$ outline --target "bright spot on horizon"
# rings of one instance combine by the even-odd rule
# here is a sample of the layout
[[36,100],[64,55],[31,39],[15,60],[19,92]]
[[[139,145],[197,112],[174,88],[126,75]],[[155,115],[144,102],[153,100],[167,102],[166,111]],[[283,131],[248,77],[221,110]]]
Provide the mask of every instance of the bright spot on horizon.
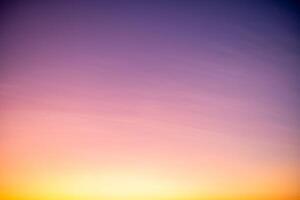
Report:
[[70,195],[87,196],[98,196],[110,198],[118,198],[141,197],[169,197],[174,195],[174,192],[181,189],[171,181],[165,180],[161,178],[153,177],[145,175],[141,175],[124,173],[125,174],[118,174],[104,175],[101,177],[90,176],[82,177],[80,175],[76,178],[72,179],[67,182],[63,182],[63,187],[65,192]]

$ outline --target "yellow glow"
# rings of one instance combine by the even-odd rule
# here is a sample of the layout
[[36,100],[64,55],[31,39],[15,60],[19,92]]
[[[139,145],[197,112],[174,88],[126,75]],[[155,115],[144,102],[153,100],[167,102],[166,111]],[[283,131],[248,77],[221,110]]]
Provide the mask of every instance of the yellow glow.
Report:
[[169,179],[158,175],[138,173],[112,172],[110,173],[101,174],[89,173],[75,173],[58,177],[48,177],[45,183],[46,184],[40,183],[35,184],[35,188],[31,188],[34,194],[38,193],[43,197],[59,198],[64,197],[64,199],[75,198],[82,199],[86,198],[93,199],[103,198],[104,199],[133,199],[138,198],[149,199],[164,199],[173,198],[181,196],[185,196],[186,192],[183,186],[174,180]]
[[144,175],[140,176],[141,175],[115,175],[113,176],[109,176],[105,177],[102,181],[102,185],[101,192],[104,196],[145,196],[163,196],[172,194],[177,189],[175,185],[168,181],[161,179],[152,177],[148,177]]

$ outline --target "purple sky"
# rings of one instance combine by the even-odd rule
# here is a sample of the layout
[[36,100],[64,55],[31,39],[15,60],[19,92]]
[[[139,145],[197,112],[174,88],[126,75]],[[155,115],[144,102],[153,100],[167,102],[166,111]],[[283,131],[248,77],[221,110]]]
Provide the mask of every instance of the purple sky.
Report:
[[[171,187],[163,184],[155,192],[173,197],[185,195],[193,197],[210,197],[215,196],[237,198],[241,196],[260,198],[267,197],[290,198],[298,196],[299,158],[299,38],[299,12],[296,5],[287,1],[199,1],[34,1],[7,4],[1,17],[0,52],[1,63],[0,88],[1,102],[0,131],[1,135],[0,158],[0,174],[5,178],[0,187],[9,192],[0,195],[9,199],[14,193],[20,200],[47,195],[54,198],[76,195],[73,190],[106,183],[103,174],[121,174],[109,179],[121,182],[104,191],[94,186],[80,194],[83,199],[87,197],[112,196],[112,191],[121,197],[133,195],[151,195],[148,190],[133,191],[121,192],[118,184],[125,183],[124,177],[150,173],[150,182],[143,178],[144,187],[166,180],[176,185]],[[85,186],[75,184],[84,176],[91,176]],[[54,187],[60,181],[65,184]]]

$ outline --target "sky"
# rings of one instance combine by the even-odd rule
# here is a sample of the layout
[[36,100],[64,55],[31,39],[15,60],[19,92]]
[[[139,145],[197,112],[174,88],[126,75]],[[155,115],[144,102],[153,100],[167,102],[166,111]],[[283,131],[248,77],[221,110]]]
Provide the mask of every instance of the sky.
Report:
[[300,197],[299,114],[300,103],[299,98],[299,7],[294,1],[120,1],[15,1],[2,3],[0,19],[1,30],[0,39],[0,198],[4,200],[130,200],[136,199],[203,200],[295,200]]

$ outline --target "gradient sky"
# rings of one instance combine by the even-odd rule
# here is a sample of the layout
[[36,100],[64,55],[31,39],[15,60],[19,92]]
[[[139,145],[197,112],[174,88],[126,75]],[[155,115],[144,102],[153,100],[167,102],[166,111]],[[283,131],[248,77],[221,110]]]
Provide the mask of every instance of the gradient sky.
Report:
[[300,196],[298,189],[300,177],[299,170],[299,84],[299,9],[287,1],[29,1],[3,4],[1,16],[0,53],[1,62],[0,75],[0,198],[4,200],[40,200],[151,199],[236,199],[264,200],[269,199],[295,199]]

